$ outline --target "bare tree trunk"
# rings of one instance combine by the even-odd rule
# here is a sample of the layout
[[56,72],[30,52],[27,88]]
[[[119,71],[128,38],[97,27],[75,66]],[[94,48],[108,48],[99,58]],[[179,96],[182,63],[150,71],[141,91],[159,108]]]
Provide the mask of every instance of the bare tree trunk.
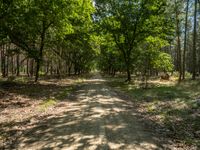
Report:
[[30,76],[33,77],[34,71],[34,60],[32,59],[30,63],[30,70],[29,73],[30,71]]
[[[200,77],[200,41],[198,42],[199,44],[199,53],[198,57],[199,55],[199,59],[198,62],[199,60],[198,69],[199,69],[198,74]],[[198,0],[199,4],[199,9],[197,10],[200,10],[200,0]],[[199,39],[197,40],[200,40],[200,28],[199,31]],[[199,25],[199,27],[200,27],[200,26]]]
[[177,5],[178,5],[176,1],[176,27],[177,42],[177,69],[179,72],[179,77],[178,81],[181,82],[182,74],[182,67],[181,63],[182,65],[181,60],[181,46],[180,35],[181,37],[180,33],[181,34],[180,30],[180,26],[179,13],[178,7]]
[[6,72],[5,67],[6,69],[5,62],[5,45],[2,46],[1,57],[1,67],[2,77],[6,77]]
[[39,53],[39,57],[40,58],[36,59],[36,71],[35,78],[35,82],[37,82],[39,77],[39,72],[40,68],[43,58],[43,51],[45,43],[45,34],[47,29],[46,26],[46,22],[47,21],[43,20],[43,25],[42,32],[40,36],[40,41],[41,39],[40,44]]
[[131,81],[131,77],[130,66],[131,65],[127,64],[127,80],[125,81],[130,82]]
[[49,61],[47,59],[46,69],[46,73],[44,74],[48,75],[49,73]]
[[15,56],[11,56],[11,71],[12,77],[14,74],[14,58],[13,57]]
[[68,70],[68,76],[71,76],[71,65],[69,65]]
[[27,58],[26,69],[26,73],[29,78],[29,58]]
[[39,77],[39,72],[41,63],[41,59],[39,57],[36,61],[36,67],[35,78],[35,82],[37,82]]
[[185,31],[184,40],[184,44],[183,59],[183,66],[182,64],[183,74],[182,72],[183,76],[182,78],[184,81],[185,77],[185,64],[186,66],[185,61],[186,57],[187,43],[187,35],[188,21],[188,12],[189,4],[189,0],[187,0],[186,9],[185,24]]
[[53,62],[51,61],[50,74],[52,77],[53,73]]
[[[9,76],[9,55],[6,56],[7,59],[6,59],[6,76],[8,77]],[[8,48],[8,47],[7,47]],[[7,50],[8,50],[8,49]]]
[[20,74],[20,59],[19,61],[20,57],[20,54],[17,54],[16,62],[17,66],[16,71],[17,69],[16,75],[19,76]]
[[194,23],[193,38],[193,54],[192,52],[193,56],[192,54],[193,59],[192,66],[192,79],[195,80],[196,78],[196,44],[197,30],[197,26],[196,28],[197,24],[197,0],[195,0],[195,4],[194,17]]

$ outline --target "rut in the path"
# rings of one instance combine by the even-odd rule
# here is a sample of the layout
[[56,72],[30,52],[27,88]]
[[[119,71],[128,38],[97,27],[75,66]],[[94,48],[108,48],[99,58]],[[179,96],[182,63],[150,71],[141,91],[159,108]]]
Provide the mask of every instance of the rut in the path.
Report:
[[118,96],[118,94],[109,87],[106,86],[99,76],[96,77],[87,81],[76,91],[70,96],[71,101],[66,107],[66,111],[59,116],[46,119],[38,124],[19,139],[19,143],[18,148],[26,150],[31,149],[55,149],[74,150],[78,149],[95,150],[100,149],[104,150],[109,149],[114,149],[118,150],[121,149],[130,150],[139,149],[143,150],[160,149],[164,149],[163,145],[159,142],[159,138],[155,135],[149,130],[145,128],[141,122],[137,119],[138,117],[134,110],[133,104],[131,101]]

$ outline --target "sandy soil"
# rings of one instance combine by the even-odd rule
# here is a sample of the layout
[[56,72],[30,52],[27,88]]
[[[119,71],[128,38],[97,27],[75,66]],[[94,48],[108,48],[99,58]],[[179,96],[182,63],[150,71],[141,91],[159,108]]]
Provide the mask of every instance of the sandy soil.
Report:
[[[81,149],[90,150],[107,150],[111,149],[116,150],[146,150],[169,149],[173,149],[170,145],[170,143],[167,139],[159,137],[154,131],[146,126],[144,120],[140,120],[140,115],[135,111],[133,102],[127,97],[118,93],[111,88],[106,86],[100,75],[97,75],[92,78],[87,80],[79,86],[76,89],[71,95],[67,97],[67,100],[59,103],[45,113],[37,117],[32,117],[28,119],[15,123],[15,127],[18,127],[18,131],[13,133],[14,140],[8,138],[4,143],[4,149],[36,150],[49,150],[53,149],[73,150]],[[10,130],[10,135],[12,138],[12,133]]]

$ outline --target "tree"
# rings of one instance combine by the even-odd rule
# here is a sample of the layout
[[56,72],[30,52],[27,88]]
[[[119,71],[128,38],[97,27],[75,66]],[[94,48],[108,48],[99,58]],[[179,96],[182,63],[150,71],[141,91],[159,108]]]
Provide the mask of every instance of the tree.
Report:
[[152,70],[160,71],[166,73],[169,71],[172,71],[173,67],[173,65],[172,60],[170,55],[164,52],[162,52],[162,48],[168,46],[168,42],[165,40],[158,38],[160,37],[154,37],[150,36],[145,39],[145,40],[140,46],[141,48],[139,49],[143,49],[145,50],[140,50],[140,54],[138,60],[138,71],[139,69],[142,73],[143,79],[145,82],[145,88],[149,87],[148,86],[148,80],[151,74]]
[[178,81],[181,82],[182,74],[182,64],[181,66],[182,62],[181,47],[181,38],[180,40],[181,36],[181,32],[180,21],[180,15],[181,13],[180,8],[180,4],[181,2],[177,0],[175,0],[175,10],[176,26],[176,32],[177,40],[176,38],[177,44],[177,49],[176,47],[177,51],[177,69],[179,72],[179,77]]
[[88,71],[92,65],[92,61],[93,61],[96,54],[95,50],[93,46],[94,42],[93,37],[94,30],[93,32],[93,24],[91,15],[94,11],[94,8],[90,0],[83,0],[77,7],[75,11],[76,15],[69,18],[73,32],[64,35],[64,36],[60,38],[56,37],[58,36],[52,37],[52,43],[49,47],[51,50],[63,60],[67,62],[65,64],[68,69],[68,74],[70,75],[71,74],[71,70],[75,70],[74,71],[75,74],[79,74],[82,72]]
[[124,71],[124,66],[123,57],[122,57],[120,52],[117,49],[116,43],[112,37],[112,35],[108,34],[103,34],[99,37],[101,37],[100,46],[100,53],[98,61],[98,65],[99,69],[103,71],[104,73],[108,73],[110,75],[114,76],[117,71],[120,72]]
[[69,0],[67,1],[61,0],[63,1],[58,1],[54,0],[46,1],[41,0],[36,2],[37,1],[32,1],[18,0],[12,9],[12,13],[8,16],[3,25],[3,28],[13,43],[25,51],[26,51],[28,56],[35,59],[36,64],[36,68],[35,81],[38,81],[40,67],[43,59],[43,53],[46,44],[49,40],[47,35],[54,35],[54,36],[67,34],[68,33],[73,32],[70,20],[70,18],[76,17],[76,12],[77,6],[79,9],[81,4],[82,5],[81,1],[74,2]]
[[185,23],[185,28],[184,39],[184,43],[183,58],[182,68],[183,74],[182,72],[183,76],[182,78],[184,81],[185,77],[185,67],[186,63],[185,65],[186,61],[185,63],[186,56],[187,44],[187,35],[188,29],[187,31],[188,27],[188,14],[189,4],[189,0],[187,0],[186,7]]
[[197,33],[197,0],[195,0],[195,4],[194,15],[194,23],[193,38],[193,51],[192,56],[193,60],[192,63],[193,61],[192,66],[192,79],[195,80],[196,78],[196,59],[197,61],[196,54],[196,47]]
[[[166,17],[163,15],[165,11],[166,5],[166,1],[154,0],[127,0],[123,1],[105,0],[95,0],[95,4],[97,11],[95,18],[96,21],[100,23],[101,27],[107,31],[107,32],[111,33],[119,50],[124,58],[124,62],[126,66],[127,77],[127,81],[131,81],[131,68],[132,60],[131,55],[136,51],[138,43],[144,40],[149,35],[154,35],[158,34],[163,33],[164,29],[167,25],[168,22]],[[166,23],[166,26],[163,26],[164,22]]]

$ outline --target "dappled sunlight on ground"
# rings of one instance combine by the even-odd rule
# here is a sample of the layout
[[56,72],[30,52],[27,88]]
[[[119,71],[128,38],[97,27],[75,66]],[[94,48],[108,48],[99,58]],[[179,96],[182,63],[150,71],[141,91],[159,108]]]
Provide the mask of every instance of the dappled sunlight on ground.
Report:
[[136,104],[135,110],[140,114],[144,117],[144,120],[149,120],[148,125],[153,127],[155,130],[157,132],[172,139],[174,143],[176,143],[178,147],[185,149],[193,149],[195,150],[200,148],[200,109],[200,105],[198,104],[198,100],[200,97],[200,81],[198,80],[193,81],[188,79],[179,83],[173,78],[169,81],[163,81],[157,78],[152,78],[149,82],[149,88],[144,89],[141,85],[140,87],[138,81],[134,81],[130,84],[124,83],[124,79],[119,77],[114,79],[107,77],[107,85],[114,87],[117,92],[121,92],[131,97],[132,101]]
[[84,149],[88,150],[109,149],[145,149],[143,150],[159,149],[163,148],[162,144],[160,143],[162,140],[144,126],[137,118],[139,118],[134,111],[133,106],[132,108],[133,103],[122,97],[118,96],[118,94],[108,87],[104,85],[104,81],[99,77],[95,77],[87,81],[77,90],[72,93],[69,97],[71,100],[67,102],[67,106],[63,105],[62,109],[65,108],[65,110],[56,115],[44,118],[38,122],[34,122],[31,124],[31,128],[25,130],[21,136],[17,140],[15,147],[22,150],[33,149],[63,149],[67,150]]
[[38,119],[33,116],[30,117],[28,122],[18,121],[18,124],[24,124],[28,127],[20,129],[21,133],[17,138],[13,148],[22,150],[35,149],[39,149],[43,150],[50,149],[62,149],[67,150],[84,149],[89,150],[128,149],[132,150],[136,149],[146,150],[163,149],[170,146],[170,142],[164,137],[160,137],[145,125],[144,119],[141,123],[141,116],[134,109],[134,103],[129,99],[121,95],[104,84],[105,81],[99,76],[95,76],[81,84],[69,95],[51,109],[49,114]]

